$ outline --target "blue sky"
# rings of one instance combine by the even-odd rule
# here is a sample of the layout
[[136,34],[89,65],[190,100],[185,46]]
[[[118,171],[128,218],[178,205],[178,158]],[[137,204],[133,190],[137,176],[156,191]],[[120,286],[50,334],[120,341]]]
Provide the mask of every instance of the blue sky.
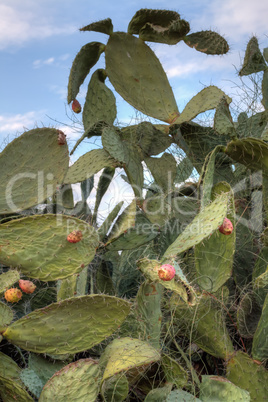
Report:
[[[113,20],[114,30],[125,31],[132,16],[141,8],[152,8],[165,9],[168,4],[164,1],[121,1],[113,2],[106,0],[100,2],[89,0],[0,0],[0,53],[1,57],[0,70],[1,103],[0,118],[0,141],[2,145],[24,131],[39,126],[55,126],[64,130],[67,135],[71,147],[82,133],[81,115],[75,116],[77,120],[75,127],[71,128],[73,115],[66,101],[68,78],[73,59],[83,45],[92,41],[99,41],[106,43],[108,36],[92,32],[80,32],[79,28],[95,21],[109,17]],[[239,82],[235,69],[239,68],[247,42],[252,35],[257,35],[261,49],[268,46],[267,29],[268,2],[261,0],[234,0],[176,1],[170,0],[168,9],[179,12],[182,18],[190,22],[192,32],[209,29],[216,30],[228,40],[231,50],[227,56],[208,56],[189,48],[182,42],[174,46],[155,44],[150,45],[159,57],[171,83],[180,112],[193,95],[211,83],[218,86],[232,97],[236,90],[232,81]],[[135,113],[134,109],[126,105],[121,98],[117,97],[118,120],[124,123],[130,122]],[[81,90],[78,100],[83,104],[89,77]],[[76,157],[87,150],[88,146],[79,148]],[[95,68],[105,67],[102,58]]]

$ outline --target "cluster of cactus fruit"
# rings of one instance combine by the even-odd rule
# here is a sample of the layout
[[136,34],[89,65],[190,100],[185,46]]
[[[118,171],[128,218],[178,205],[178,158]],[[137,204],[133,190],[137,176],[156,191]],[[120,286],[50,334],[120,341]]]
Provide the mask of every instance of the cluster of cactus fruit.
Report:
[[[103,148],[90,150],[69,167],[69,153],[65,133],[52,128],[38,128],[26,132],[9,144],[0,155],[1,176],[0,207],[0,294],[3,298],[0,305],[0,396],[3,401],[147,401],[266,401],[268,393],[268,339],[267,334],[268,304],[268,235],[266,227],[268,216],[268,146],[267,142],[268,70],[268,48],[261,53],[255,36],[249,41],[240,75],[262,73],[263,112],[249,116],[242,112],[234,122],[229,107],[231,99],[217,87],[210,85],[194,96],[180,113],[162,65],[146,42],[176,45],[181,42],[209,55],[225,54],[229,48],[225,39],[214,31],[190,32],[190,24],[173,11],[141,9],[130,20],[127,33],[113,31],[112,21],[108,19],[93,23],[80,30],[100,32],[109,36],[107,44],[91,42],[81,48],[73,63],[69,78],[68,99],[74,113],[81,113],[82,107],[76,98],[85,79],[104,52],[106,68],[96,70],[91,76],[82,113],[84,133],[72,151],[86,138],[100,136]],[[100,204],[118,169],[133,190],[133,201],[121,212],[123,201],[116,205],[100,225],[97,218]],[[115,126],[116,110],[115,96],[105,83],[106,78],[127,102],[143,113],[160,121],[157,125],[147,121],[125,127]],[[216,109],[213,127],[201,126],[193,121],[198,114],[212,109]],[[87,201],[94,186],[94,176],[103,169],[98,182],[94,212],[89,209]],[[82,200],[74,204],[71,184],[81,183]],[[173,143],[184,152],[184,160],[178,161],[168,150]],[[150,170],[153,182],[148,188],[144,181],[144,165]],[[190,181],[194,167],[199,174],[198,184]]]

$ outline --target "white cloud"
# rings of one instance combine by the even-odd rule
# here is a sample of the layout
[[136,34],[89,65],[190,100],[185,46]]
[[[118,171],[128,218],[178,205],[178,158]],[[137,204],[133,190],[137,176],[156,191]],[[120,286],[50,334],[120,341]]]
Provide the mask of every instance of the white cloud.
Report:
[[52,15],[45,11],[45,10],[49,11],[51,9],[44,7],[39,7],[37,3],[31,0],[20,2],[10,0],[9,5],[5,4],[0,4],[0,13],[1,17],[0,32],[0,50],[12,47],[22,46],[26,42],[30,40],[47,38],[53,35],[68,34],[78,30],[75,26],[71,26],[66,24],[62,25],[57,25],[53,19]]
[[207,27],[212,25],[222,32],[219,32],[228,36],[228,38],[232,38],[232,42],[237,43],[245,38],[246,40],[251,36],[255,34],[258,36],[263,35],[267,32],[267,25],[268,5],[268,1],[258,0],[253,1],[251,0],[224,0],[226,1],[218,0],[210,1],[207,5],[203,13],[201,18],[195,20],[193,23],[199,29],[202,23],[202,29],[207,29]]

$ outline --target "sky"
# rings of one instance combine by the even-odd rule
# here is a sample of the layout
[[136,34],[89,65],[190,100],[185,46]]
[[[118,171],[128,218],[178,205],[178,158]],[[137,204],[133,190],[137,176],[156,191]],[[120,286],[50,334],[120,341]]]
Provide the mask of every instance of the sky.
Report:
[[[102,19],[111,18],[114,26],[114,31],[126,31],[128,24],[135,12],[142,8],[163,9],[167,8],[167,2],[162,0],[132,1],[118,1],[102,0],[101,2],[89,0],[0,0],[0,78],[1,98],[0,121],[0,149],[17,136],[25,131],[36,127],[51,126],[61,129],[66,133],[70,150],[83,132],[80,115],[74,115],[66,99],[69,72],[74,58],[82,46],[91,41],[107,42],[109,36],[94,32],[80,32],[79,28]],[[247,42],[254,34],[258,38],[260,48],[268,47],[267,17],[268,13],[268,2],[261,0],[207,0],[179,1],[169,0],[167,9],[177,11],[191,25],[191,32],[210,29],[218,32],[228,40],[230,47],[229,54],[222,56],[208,56],[188,47],[182,41],[174,46],[150,43],[151,47],[159,58],[169,78],[180,112],[193,95],[209,85],[217,85],[230,96],[235,96],[239,82],[237,71],[241,65]],[[121,97],[117,96],[118,121],[128,125],[135,117],[135,110],[126,104]],[[92,147],[92,142],[81,146],[73,157],[72,162]],[[81,89],[78,99],[83,106],[87,86],[90,77],[88,77]],[[104,68],[104,59],[102,55],[92,72],[97,68]]]

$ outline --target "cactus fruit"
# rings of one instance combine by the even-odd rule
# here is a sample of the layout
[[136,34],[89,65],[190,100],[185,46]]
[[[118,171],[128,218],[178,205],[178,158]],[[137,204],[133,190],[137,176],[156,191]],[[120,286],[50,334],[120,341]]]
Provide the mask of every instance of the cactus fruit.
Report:
[[11,288],[7,290],[4,295],[5,299],[9,302],[14,303],[18,302],[21,298],[22,297],[22,293],[19,289],[15,288]]
[[65,145],[66,143],[66,135],[62,132],[64,131],[58,130],[57,129],[58,136],[57,141],[58,139],[58,145]]
[[29,294],[33,293],[35,291],[36,287],[36,285],[34,285],[34,283],[28,280],[21,280],[23,279],[19,280],[19,286],[24,293]]
[[72,103],[72,108],[73,112],[78,114],[80,113],[82,108],[81,109],[81,105],[78,100],[74,99]]
[[161,280],[165,281],[169,281],[173,279],[175,275],[176,272],[174,267],[172,265],[168,264],[163,264],[158,270],[158,275]]
[[220,233],[221,233],[225,235],[230,235],[232,233],[233,229],[233,225],[231,221],[227,218],[224,218],[224,220],[222,224],[219,228]]
[[80,241],[81,241],[81,240],[83,236],[81,231],[79,230],[75,230],[71,232],[67,237],[68,242],[72,243],[76,243]]

